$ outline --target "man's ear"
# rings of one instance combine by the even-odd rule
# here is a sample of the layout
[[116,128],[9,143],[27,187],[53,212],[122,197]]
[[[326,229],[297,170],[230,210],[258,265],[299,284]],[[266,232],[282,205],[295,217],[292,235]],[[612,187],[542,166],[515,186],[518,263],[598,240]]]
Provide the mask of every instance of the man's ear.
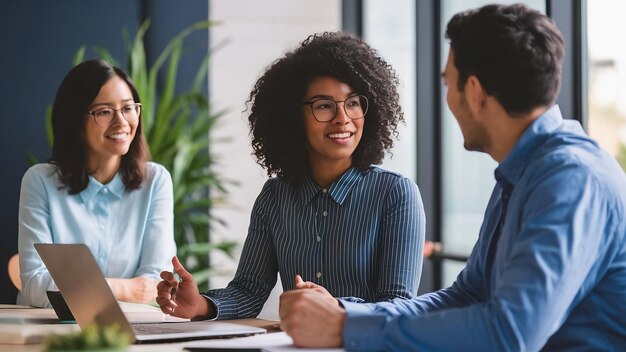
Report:
[[471,112],[476,116],[480,116],[481,111],[485,108],[487,97],[487,95],[482,85],[478,79],[475,75],[470,75],[467,80],[464,88],[467,101],[469,107]]

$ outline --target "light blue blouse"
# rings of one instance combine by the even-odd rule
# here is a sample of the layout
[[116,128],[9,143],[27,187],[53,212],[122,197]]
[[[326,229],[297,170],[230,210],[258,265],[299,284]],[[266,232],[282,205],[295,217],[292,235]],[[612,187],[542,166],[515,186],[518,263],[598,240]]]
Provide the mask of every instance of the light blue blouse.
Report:
[[23,177],[19,205],[19,247],[22,290],[18,296],[18,304],[42,307],[50,306],[44,291],[57,288],[34,248],[33,243],[84,243],[91,250],[105,277],[126,278],[145,276],[158,280],[161,270],[171,270],[171,258],[177,253],[173,235],[173,188],[170,174],[163,166],[150,162],[146,179],[139,189],[127,192],[119,173],[107,184],[103,185],[90,176],[87,188],[78,194],[70,195],[66,188],[61,188],[56,166],[51,164],[39,164],[30,168]]

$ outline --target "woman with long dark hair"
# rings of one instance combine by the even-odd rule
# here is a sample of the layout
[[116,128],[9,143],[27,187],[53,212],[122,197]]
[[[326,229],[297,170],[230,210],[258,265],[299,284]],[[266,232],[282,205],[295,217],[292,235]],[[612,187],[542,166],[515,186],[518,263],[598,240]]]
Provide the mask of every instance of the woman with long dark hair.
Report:
[[90,248],[117,299],[132,302],[148,302],[155,298],[155,288],[160,270],[169,265],[169,259],[177,252],[173,237],[173,194],[171,176],[164,166],[151,162],[147,144],[142,134],[141,105],[138,93],[131,79],[124,71],[101,60],[90,60],[77,65],[66,75],[57,92],[52,111],[52,124],[54,139],[50,162],[32,166],[23,177],[20,197],[19,216],[19,246],[22,290],[18,296],[18,303],[41,307],[50,305],[45,291],[56,289],[54,283],[34,248],[33,243],[83,243]]

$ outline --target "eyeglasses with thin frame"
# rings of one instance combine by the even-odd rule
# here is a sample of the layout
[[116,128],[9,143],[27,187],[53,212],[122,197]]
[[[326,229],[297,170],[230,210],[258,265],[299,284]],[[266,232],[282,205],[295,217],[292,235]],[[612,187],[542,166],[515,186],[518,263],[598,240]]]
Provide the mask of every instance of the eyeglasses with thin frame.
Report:
[[112,124],[115,120],[117,111],[119,111],[127,122],[133,122],[137,121],[140,115],[142,105],[139,103],[132,103],[124,106],[118,109],[115,109],[111,107],[104,107],[88,112],[88,114],[92,115],[96,123],[100,126],[108,126]]
[[343,102],[344,111],[351,120],[363,119],[368,109],[368,98],[362,95],[353,95],[342,101],[338,101],[330,98],[321,98],[310,101],[304,102],[301,104],[310,106],[314,118],[319,122],[330,122],[335,118],[338,110],[338,104]]

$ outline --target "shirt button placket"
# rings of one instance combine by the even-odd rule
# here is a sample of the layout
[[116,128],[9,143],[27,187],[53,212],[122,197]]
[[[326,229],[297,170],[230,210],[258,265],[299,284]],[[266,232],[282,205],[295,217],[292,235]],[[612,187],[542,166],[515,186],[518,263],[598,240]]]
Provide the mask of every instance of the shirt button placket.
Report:
[[[107,216],[108,214],[105,199],[107,198],[102,196],[99,200],[100,205],[99,203],[101,213],[100,222],[100,230],[103,235],[104,235],[105,229],[105,224],[107,221]],[[102,195],[106,196],[108,192],[107,188],[103,188],[102,191]]]
[[109,191],[107,187],[103,187],[102,192],[103,197],[101,199],[102,214],[100,228],[102,234],[101,239],[102,237],[102,244],[100,252],[101,256],[100,259],[104,265],[105,259],[108,255],[109,242],[110,240],[106,233],[107,227],[109,223],[109,208],[107,207],[108,195]]
[[[323,208],[325,208],[329,205],[327,204],[328,200],[328,189],[323,187],[322,191],[323,195],[322,200],[321,198]],[[327,225],[324,222],[321,229],[319,229],[316,235],[316,241],[318,245],[321,244],[321,233],[323,233]],[[321,279],[322,273],[321,271],[317,271],[315,275],[316,279],[319,280]],[[325,219],[328,217],[328,211],[323,209],[322,214],[322,218]],[[319,262],[318,265],[320,264]]]

